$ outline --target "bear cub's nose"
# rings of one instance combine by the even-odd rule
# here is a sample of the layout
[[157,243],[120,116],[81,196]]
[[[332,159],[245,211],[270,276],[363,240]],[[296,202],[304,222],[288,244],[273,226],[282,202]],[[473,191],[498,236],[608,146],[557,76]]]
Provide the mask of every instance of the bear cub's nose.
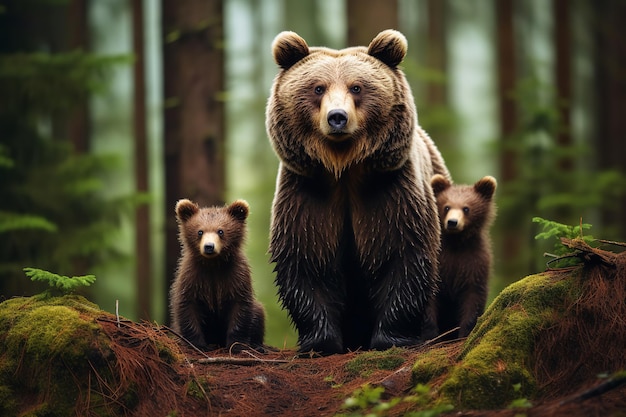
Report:
[[451,219],[447,221],[447,228],[451,229],[455,229],[456,228],[458,224],[458,220],[454,219]]
[[214,253],[215,247],[214,243],[209,243],[204,245],[204,253],[208,255],[209,255]]
[[345,110],[339,109],[330,110],[327,117],[328,124],[333,130],[338,131],[344,129],[347,123],[348,119],[348,115]]

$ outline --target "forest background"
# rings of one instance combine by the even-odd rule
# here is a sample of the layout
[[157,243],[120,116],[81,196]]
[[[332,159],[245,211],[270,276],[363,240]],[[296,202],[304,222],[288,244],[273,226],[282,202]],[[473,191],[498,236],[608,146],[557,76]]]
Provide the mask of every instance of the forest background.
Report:
[[271,204],[278,163],[264,131],[264,108],[277,68],[271,56],[271,39],[282,30],[295,30],[311,44],[340,48],[351,45],[366,45],[381,29],[396,28],[407,36],[410,51],[402,66],[413,88],[420,122],[438,145],[456,182],[472,183],[486,174],[498,178],[498,216],[493,232],[495,259],[490,298],[514,280],[546,268],[543,253],[552,247],[534,239],[540,228],[530,220],[537,216],[571,225],[591,223],[593,235],[612,240],[626,240],[626,116],[626,43],[623,36],[626,2],[619,0],[403,0],[388,1],[324,0],[183,0],[0,0],[0,298],[33,294],[43,289],[25,279],[22,267],[37,267],[65,275],[95,274],[98,279],[87,295],[104,309],[132,318],[167,323],[167,294],[179,253],[173,209],[178,198],[191,198],[206,206],[244,198],[251,204],[246,251],[251,261],[256,292],[268,311],[267,343],[280,347],[293,347],[296,339],[286,314],[279,306],[267,253]]

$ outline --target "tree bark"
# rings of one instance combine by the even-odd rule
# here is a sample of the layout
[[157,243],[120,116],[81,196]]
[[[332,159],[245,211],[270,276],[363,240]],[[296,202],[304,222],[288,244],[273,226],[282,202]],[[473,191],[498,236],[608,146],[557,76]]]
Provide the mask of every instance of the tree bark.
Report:
[[[595,14],[596,56],[594,60],[596,64],[597,107],[596,120],[597,130],[595,148],[598,154],[598,167],[605,170],[614,169],[626,176],[626,163],[624,159],[624,152],[626,125],[626,117],[624,117],[624,104],[626,100],[626,43],[624,39],[623,28],[626,21],[626,3],[621,0],[598,0],[594,5]],[[626,197],[621,197],[613,209],[603,208],[602,215],[606,223],[615,225],[616,238],[626,238],[626,220],[623,215],[626,211]]]
[[[133,43],[134,62],[133,69],[133,107],[134,155],[136,191],[140,193],[149,193],[148,174],[148,156],[146,122],[146,108],[144,32],[144,20],[143,0],[132,0]],[[148,204],[141,204],[136,208],[135,217],[135,255],[136,305],[138,317],[146,320],[150,319],[152,294],[151,253],[150,212]]]
[[347,0],[347,7],[348,29],[348,46],[355,46],[360,45],[367,46],[380,31],[387,29],[396,29],[398,26],[398,5],[396,0],[381,2],[377,0]]
[[180,253],[174,210],[176,201],[182,198],[188,198],[203,205],[223,204],[224,174],[224,107],[220,95],[224,89],[223,10],[221,0],[162,0],[162,23],[164,39],[163,52],[164,84],[164,129],[166,240],[166,282],[168,289],[174,276],[178,257]]

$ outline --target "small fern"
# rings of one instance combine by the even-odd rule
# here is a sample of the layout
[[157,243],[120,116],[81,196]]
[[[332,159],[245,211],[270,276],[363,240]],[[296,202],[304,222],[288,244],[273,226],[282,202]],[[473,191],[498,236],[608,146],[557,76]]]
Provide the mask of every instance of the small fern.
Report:
[[590,235],[584,235],[583,230],[591,229],[592,225],[590,224],[580,222],[578,225],[572,226],[565,225],[557,222],[544,219],[540,217],[534,217],[532,221],[539,224],[543,227],[543,231],[535,236],[535,239],[549,239],[554,238],[558,241],[555,244],[555,254],[560,255],[566,254],[569,249],[561,244],[560,239],[562,237],[570,239],[581,239],[590,245],[595,239]]
[[556,261],[559,267],[571,266],[579,263],[579,259],[571,257],[571,249],[561,243],[561,238],[565,238],[573,240],[578,239],[583,241],[592,247],[595,239],[592,235],[583,235],[583,230],[591,230],[592,224],[582,223],[582,218],[578,225],[570,226],[553,221],[547,220],[540,217],[534,217],[532,221],[539,224],[543,227],[543,231],[535,236],[535,239],[543,239],[547,240],[555,238],[553,253],[545,253],[544,255],[556,258],[548,264]]
[[36,281],[47,282],[52,289],[57,289],[64,293],[69,293],[80,287],[89,286],[94,283],[96,279],[95,275],[75,276],[71,277],[63,276],[39,269],[35,268],[23,268],[26,275],[30,277],[32,281]]

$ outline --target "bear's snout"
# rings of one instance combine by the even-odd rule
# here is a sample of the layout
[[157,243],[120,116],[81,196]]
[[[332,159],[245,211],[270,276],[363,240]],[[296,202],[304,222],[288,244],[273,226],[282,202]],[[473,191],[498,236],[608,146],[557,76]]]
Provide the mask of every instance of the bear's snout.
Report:
[[348,115],[346,111],[342,109],[334,109],[329,111],[327,117],[327,121],[331,129],[331,133],[341,133],[346,126],[348,121]]
[[213,243],[208,243],[204,245],[204,253],[208,255],[213,254],[215,249],[215,244]]
[[201,255],[205,257],[210,258],[220,255],[222,248],[222,244],[220,236],[216,233],[205,233],[199,245],[199,250]]
[[451,233],[458,233],[463,231],[465,227],[465,219],[463,211],[459,209],[454,208],[449,210],[449,211],[442,220],[443,227],[444,231]]

